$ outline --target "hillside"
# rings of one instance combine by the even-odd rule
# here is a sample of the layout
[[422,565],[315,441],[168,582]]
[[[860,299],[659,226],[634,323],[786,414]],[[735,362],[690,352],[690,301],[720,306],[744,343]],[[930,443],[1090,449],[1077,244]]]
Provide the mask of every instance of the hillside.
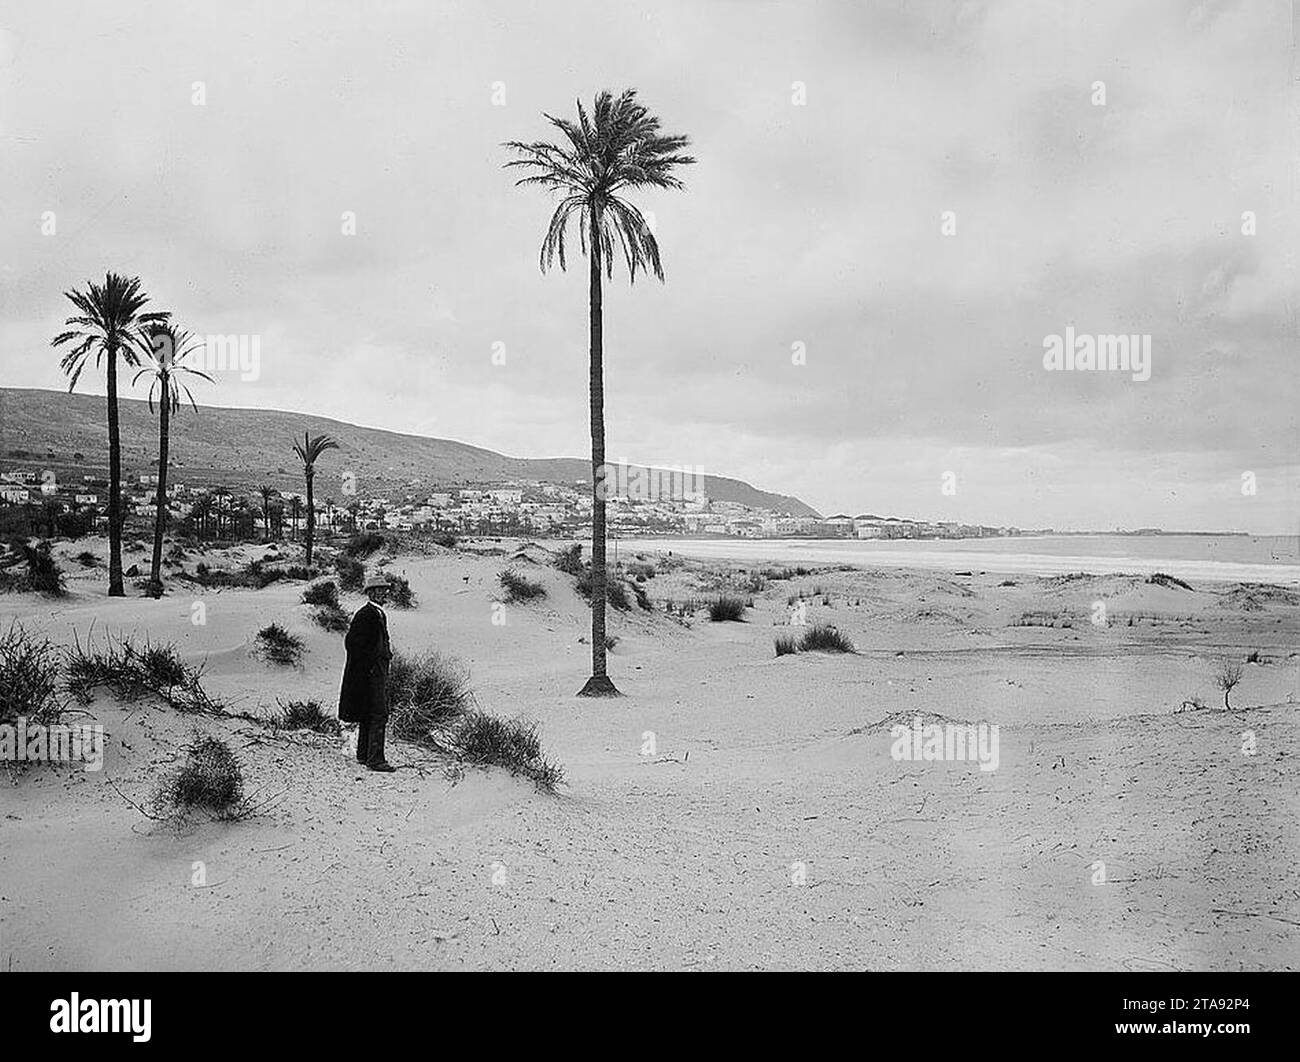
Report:
[[[342,448],[322,462],[317,489],[322,497],[334,492],[329,480],[349,470],[357,476],[357,492],[364,496],[516,479],[572,484],[590,477],[587,458],[515,458],[459,442],[362,427],[323,417],[286,411],[201,406],[198,415],[187,409],[172,422],[171,463],[173,479],[192,484],[209,483],[250,489],[266,482],[279,489],[301,489],[301,473],[291,449],[291,438],[305,431],[331,434]],[[33,389],[0,388],[0,459],[13,466],[51,468],[59,475],[107,473],[107,429],[102,396]],[[157,454],[157,422],[145,401],[123,398],[120,403],[124,476],[154,471]],[[817,515],[813,509],[796,498],[765,492],[737,479],[705,474],[705,491],[711,498],[796,515]],[[31,456],[24,460],[16,451],[25,451]]]

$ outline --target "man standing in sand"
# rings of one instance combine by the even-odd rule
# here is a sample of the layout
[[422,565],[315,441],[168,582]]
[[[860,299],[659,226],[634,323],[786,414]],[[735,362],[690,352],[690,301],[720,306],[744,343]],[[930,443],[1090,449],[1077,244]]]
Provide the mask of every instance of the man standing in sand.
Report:
[[381,606],[389,591],[389,582],[379,574],[368,576],[363,589],[369,599],[354,615],[345,639],[346,659],[339,704],[339,717],[342,721],[359,723],[356,759],[371,771],[392,772],[396,769],[385,760],[385,734],[388,717],[387,682],[392,655],[385,613]]

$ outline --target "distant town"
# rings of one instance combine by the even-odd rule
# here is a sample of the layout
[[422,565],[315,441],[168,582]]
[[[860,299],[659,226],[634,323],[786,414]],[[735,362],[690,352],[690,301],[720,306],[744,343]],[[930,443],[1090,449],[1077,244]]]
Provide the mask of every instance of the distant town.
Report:
[[[324,491],[318,479],[314,499],[317,528],[327,534],[372,530],[582,537],[591,535],[592,493],[589,480],[569,484],[533,481],[453,486],[428,491],[413,480],[405,489],[372,494]],[[615,488],[607,490],[608,528],[617,536],[724,536],[751,538],[961,539],[1051,533],[1016,528],[924,521],[870,514],[794,515],[709,498],[706,489],[644,491],[624,476],[610,479]],[[306,524],[306,491],[177,483],[167,484],[168,524],[177,532],[203,538],[278,538],[295,534]],[[32,533],[74,535],[107,529],[107,479],[87,474],[71,481],[34,469],[11,468],[0,472],[0,510],[6,510],[3,525],[12,529],[25,522]],[[128,520],[151,521],[156,517],[157,473],[123,470],[124,511]]]

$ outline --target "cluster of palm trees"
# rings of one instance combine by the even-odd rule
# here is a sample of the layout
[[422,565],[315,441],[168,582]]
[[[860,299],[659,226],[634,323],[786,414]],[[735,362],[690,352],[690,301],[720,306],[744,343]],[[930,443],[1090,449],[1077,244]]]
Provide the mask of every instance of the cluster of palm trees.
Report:
[[[168,514],[167,481],[171,417],[182,407],[182,396],[198,412],[186,378],[197,377],[213,383],[209,375],[185,361],[203,346],[196,336],[174,324],[170,311],[145,311],[150,298],[142,291],[140,279],[109,272],[103,284],[88,281],[85,290],[74,289],[64,293],[77,311],[65,321],[67,329],[52,340],[54,348],[67,347],[60,363],[72,391],[94,355],[94,367],[103,369],[106,378],[109,455],[109,596],[125,596],[120,544],[125,516],[121,480],[121,452],[117,376],[118,361],[136,370],[132,386],[143,377],[149,380],[148,403],[152,413],[156,404],[159,418],[159,448],[153,552],[146,592],[158,598],[163,592],[161,573],[163,543]],[[304,434],[303,442],[294,441],[293,449],[303,463],[307,486],[306,565],[311,566],[315,520],[312,500],[315,463],[322,453],[339,445],[327,435]],[[235,518],[236,512],[221,502],[230,493],[220,489],[199,498],[190,516],[201,529],[215,515],[217,536],[222,534],[224,518]],[[272,488],[262,487],[264,532],[270,534],[269,505]]]
[[[570,221],[576,224],[580,250],[589,262],[589,397],[593,503],[592,570],[592,674],[579,694],[589,696],[617,695],[606,669],[606,505],[602,486],[605,460],[602,275],[612,279],[615,259],[620,251],[632,282],[640,270],[664,279],[659,247],[649,222],[625,193],[645,189],[677,190],[684,186],[675,171],[696,161],[684,152],[688,137],[662,134],[659,119],[637,100],[635,89],[615,96],[608,92],[597,94],[590,112],[578,101],[576,120],[544,115],[562,137],[557,141],[507,142],[504,146],[516,156],[505,165],[526,171],[517,184],[538,186],[560,196],[541,245],[540,266],[544,273],[556,260],[564,271]],[[66,293],[78,311],[53,345],[75,344],[61,362],[73,389],[92,352],[107,375],[110,466],[110,596],[122,596],[120,461],[116,372],[118,357],[151,378],[150,401],[159,394],[160,436],[158,507],[150,590],[161,594],[160,560],[166,508],[165,486],[169,416],[179,410],[181,391],[194,404],[180,377],[205,374],[182,364],[193,338],[173,327],[168,313],[144,311],[148,301],[138,279],[109,274],[104,284]],[[315,525],[313,494],[316,461],[339,445],[327,435],[305,436],[292,446],[303,466],[306,488],[306,563],[311,564]],[[263,515],[269,513],[269,494],[263,494]]]
[[144,311],[149,299],[142,290],[140,278],[108,273],[102,285],[89,281],[85,291],[74,289],[65,294],[78,312],[66,320],[67,329],[52,340],[54,348],[69,346],[59,365],[70,378],[69,391],[74,389],[93,353],[96,368],[103,367],[106,375],[109,458],[108,524],[110,544],[108,596],[124,596],[120,537],[125,516],[121,485],[121,448],[118,408],[117,359],[138,370],[135,380],[144,374],[150,376],[150,409],[157,393],[160,416],[160,450],[155,537],[149,592],[155,596],[161,595],[161,553],[166,511],[166,478],[170,415],[179,410],[182,390],[193,405],[193,399],[182,379],[188,373],[210,380],[206,374],[183,364],[183,359],[196,348],[193,336],[172,324],[170,312]]

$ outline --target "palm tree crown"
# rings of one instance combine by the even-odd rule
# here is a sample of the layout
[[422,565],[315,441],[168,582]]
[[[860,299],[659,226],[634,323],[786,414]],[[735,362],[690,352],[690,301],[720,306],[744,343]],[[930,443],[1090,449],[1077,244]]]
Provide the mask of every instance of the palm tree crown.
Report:
[[652,271],[659,280],[664,280],[658,244],[641,211],[620,194],[627,190],[648,188],[681,189],[683,185],[673,172],[676,167],[695,163],[694,158],[681,152],[689,144],[687,136],[660,134],[660,121],[636,100],[636,90],[628,89],[616,98],[604,91],[596,97],[590,115],[579,100],[577,122],[546,114],[547,120],[564,134],[565,143],[508,141],[504,146],[521,156],[505,164],[529,171],[516,185],[538,185],[563,195],[552,217],[540,251],[540,266],[544,272],[557,256],[562,270],[566,268],[566,230],[576,212],[582,253],[588,254],[589,233],[598,232],[596,253],[612,278],[615,242],[617,238],[633,282],[638,269]]
[[140,313],[149,298],[141,290],[141,280],[137,277],[128,278],[108,272],[103,286],[89,281],[87,293],[74,289],[64,293],[80,312],[64,322],[71,328],[55,337],[51,345],[58,347],[75,341],[76,345],[63,356],[59,365],[70,378],[69,390],[73,391],[93,349],[97,368],[106,351],[121,352],[124,361],[133,366],[140,364],[135,348],[136,330],[142,326],[166,322],[170,315],[165,312]]
[[312,438],[308,432],[304,432],[304,439],[301,443],[295,440],[293,447],[295,453],[303,464],[306,475],[310,476],[314,475],[314,464],[324,452],[333,449],[340,449],[339,444],[327,434],[322,434]]
[[150,409],[153,413],[155,392],[159,397],[159,403],[166,402],[171,412],[179,411],[181,403],[181,391],[197,413],[197,406],[191,393],[182,378],[186,373],[213,383],[212,378],[204,372],[183,363],[186,357],[202,346],[202,342],[190,332],[167,323],[152,322],[135,332],[134,341],[144,363],[132,380],[132,386],[144,375],[151,377],[148,399]]

